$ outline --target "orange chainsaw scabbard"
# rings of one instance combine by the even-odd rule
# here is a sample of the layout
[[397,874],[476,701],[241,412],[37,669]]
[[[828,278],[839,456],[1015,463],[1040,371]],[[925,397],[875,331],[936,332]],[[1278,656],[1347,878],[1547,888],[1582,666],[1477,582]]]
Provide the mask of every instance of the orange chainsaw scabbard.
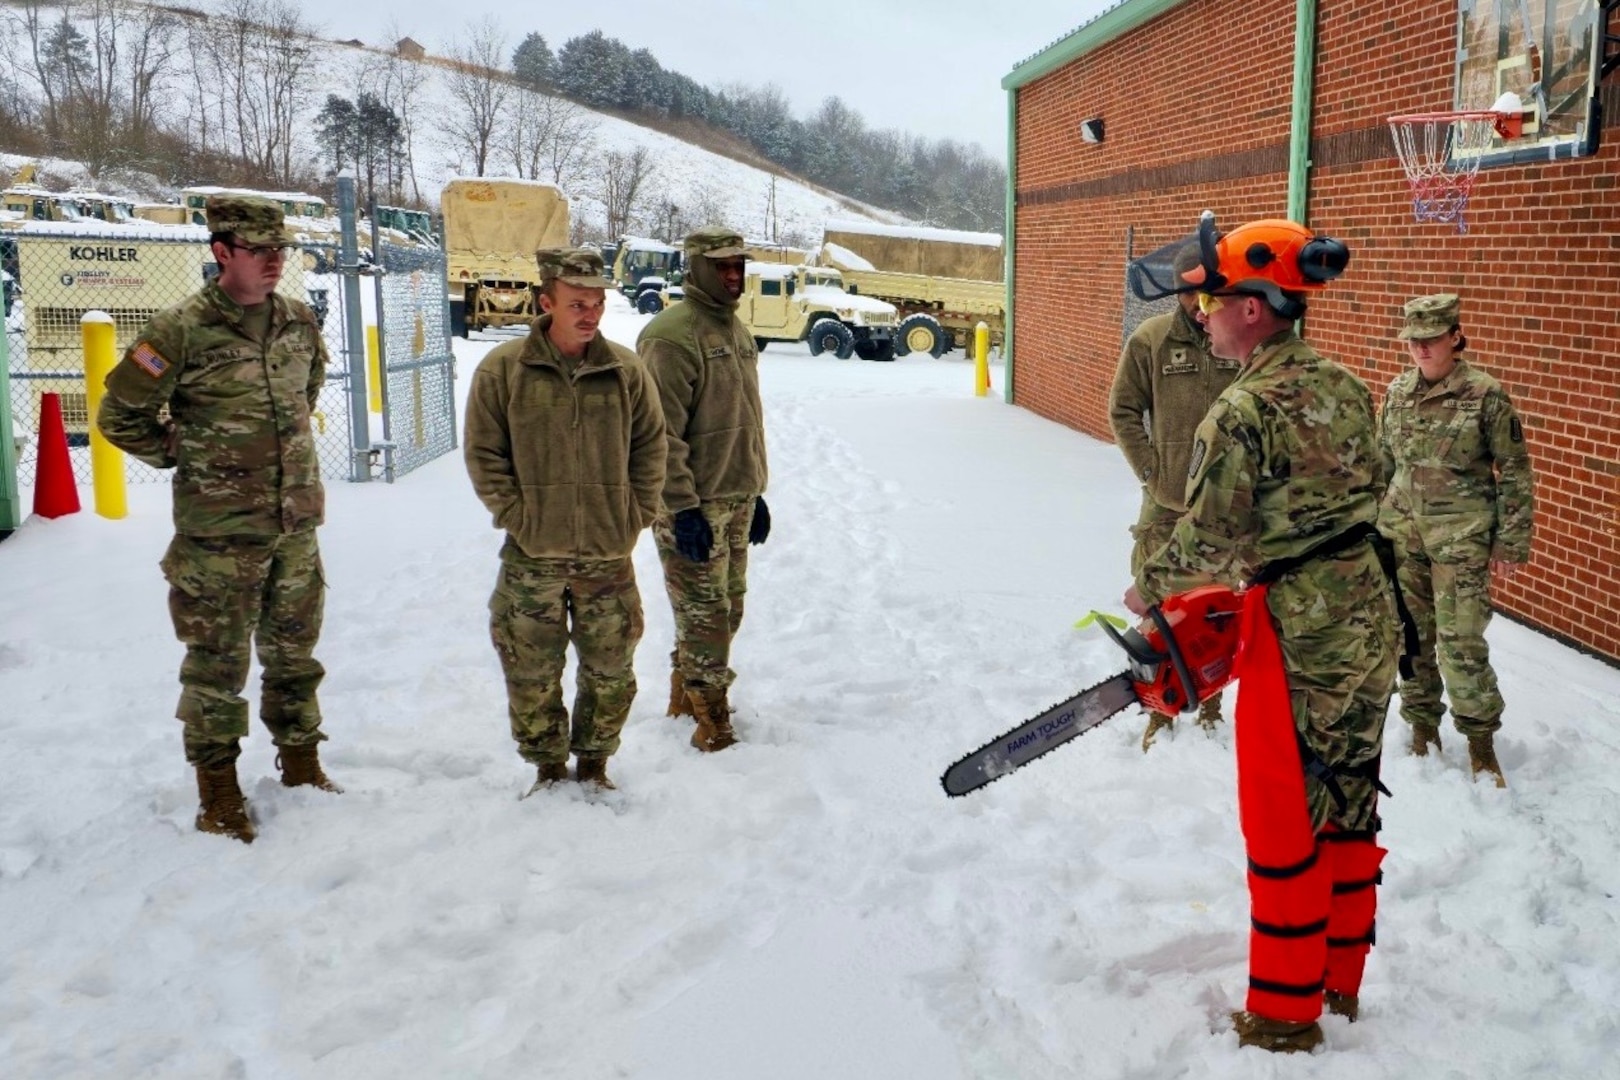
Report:
[[1333,883],[1329,860],[1320,856],[1318,841],[1311,824],[1288,682],[1267,601],[1267,586],[1260,585],[1245,592],[1242,629],[1236,668],[1239,681],[1235,724],[1239,814],[1248,860],[1248,878],[1251,900],[1250,982],[1246,1009],[1273,1019],[1304,1023],[1320,1016],[1327,958],[1327,930]]

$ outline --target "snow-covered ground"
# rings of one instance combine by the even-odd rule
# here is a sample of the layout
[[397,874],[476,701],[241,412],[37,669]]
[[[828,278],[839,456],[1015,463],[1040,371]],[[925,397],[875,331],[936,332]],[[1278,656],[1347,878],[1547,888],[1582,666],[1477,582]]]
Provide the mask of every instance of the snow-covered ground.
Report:
[[[973,398],[971,366],[960,359],[844,363],[773,344],[761,361],[772,461],[773,535],[753,557],[748,613],[736,648],[739,747],[706,757],[687,746],[689,723],[663,717],[671,620],[649,538],[635,555],[649,623],[636,665],[642,688],[611,771],[621,790],[593,799],[572,785],[518,802],[532,774],[513,751],[485,610],[500,543],[454,455],[389,486],[332,484],[322,541],[331,588],[324,641],[327,762],[345,795],[280,789],[262,728],[247,741],[241,769],[262,830],[251,848],[192,831],[195,791],[172,718],[178,661],[156,563],[170,535],[166,486],[133,486],[129,519],[29,520],[0,551],[0,1077],[19,1078],[648,1078],[652,1080],[1054,1080],[1071,1077],[1620,1078],[1619,672],[1501,619],[1490,634],[1509,709],[1499,745],[1511,788],[1472,784],[1455,734],[1439,758],[1386,757],[1386,880],[1359,1024],[1326,1018],[1327,1050],[1302,1059],[1239,1050],[1224,1017],[1243,1000],[1247,921],[1244,861],[1233,809],[1232,735],[1184,727],[1144,757],[1140,715],[1124,715],[981,793],[948,801],[937,779],[950,760],[1123,663],[1102,635],[1070,626],[1090,608],[1120,611],[1137,487],[1116,450],[991,398]],[[614,297],[608,333],[629,343],[642,321]],[[463,383],[488,342],[461,345]]]

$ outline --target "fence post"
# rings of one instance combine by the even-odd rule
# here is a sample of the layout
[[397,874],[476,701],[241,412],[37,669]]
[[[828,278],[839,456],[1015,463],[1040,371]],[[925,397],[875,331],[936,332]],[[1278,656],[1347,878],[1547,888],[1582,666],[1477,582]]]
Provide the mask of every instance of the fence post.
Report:
[[371,478],[371,447],[369,431],[366,348],[359,290],[360,272],[357,233],[357,208],[355,178],[347,168],[337,176],[336,191],[340,224],[340,246],[338,271],[341,277],[345,319],[344,350],[348,375],[351,422],[351,482],[368,482]]
[[96,421],[101,401],[105,394],[105,381],[117,362],[115,321],[106,311],[93,310],[80,317],[91,457],[93,498],[96,512],[103,517],[117,521],[127,516],[127,498],[123,452],[111,444],[102,433]]
[[[12,419],[12,406],[9,365],[9,335],[0,328],[0,540],[5,539],[21,525],[20,499],[17,472],[17,454]],[[0,299],[0,309],[5,306]]]

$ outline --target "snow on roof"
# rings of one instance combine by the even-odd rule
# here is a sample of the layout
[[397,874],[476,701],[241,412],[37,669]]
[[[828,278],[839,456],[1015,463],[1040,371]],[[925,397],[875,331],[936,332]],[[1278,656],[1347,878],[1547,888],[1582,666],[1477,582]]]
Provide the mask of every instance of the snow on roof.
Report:
[[915,226],[884,225],[866,221],[828,219],[825,224],[825,231],[926,240],[997,247],[1002,246],[1003,240],[1001,234],[943,229]]
[[768,280],[777,280],[784,279],[794,276],[795,271],[803,267],[777,263],[756,262],[750,261],[747,266],[747,273]]
[[676,247],[655,239],[632,236],[623,236],[620,240],[621,246],[631,250],[670,253],[678,251]]
[[824,246],[824,256],[828,259],[847,269],[858,271],[873,271],[877,268],[868,260],[847,248],[832,242],[826,242]]
[[449,176],[445,181],[446,185],[453,183],[495,183],[532,186],[549,189],[561,193],[556,185],[538,180],[508,176],[496,175],[477,176],[459,175]]
[[27,221],[19,228],[6,229],[4,235],[28,234],[43,235],[60,235],[74,237],[91,237],[115,240],[127,240],[144,237],[206,242],[210,234],[204,226],[164,224],[137,219],[118,223],[103,222],[98,219],[88,218],[77,221]]
[[279,192],[246,188],[238,188],[203,185],[201,186],[189,186],[183,189],[183,193],[207,196],[212,195],[240,195],[255,196],[277,200],[309,202],[325,204],[325,200],[319,196],[300,192]]

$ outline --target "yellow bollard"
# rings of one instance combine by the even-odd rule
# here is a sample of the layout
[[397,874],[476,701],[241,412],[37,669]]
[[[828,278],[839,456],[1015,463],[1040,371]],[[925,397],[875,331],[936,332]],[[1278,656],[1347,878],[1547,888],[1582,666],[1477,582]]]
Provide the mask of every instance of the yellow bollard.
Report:
[[990,381],[988,359],[990,332],[987,322],[981,321],[975,326],[974,341],[975,371],[975,396],[986,396],[990,388]]
[[380,415],[382,411],[382,394],[379,361],[380,348],[378,327],[369,324],[366,328],[368,395],[369,412]]
[[88,311],[80,319],[86,384],[94,500],[96,513],[106,518],[116,520],[127,517],[127,497],[123,453],[106,440],[96,423],[99,406],[105,394],[105,381],[117,362],[115,322],[110,315],[101,311]]

